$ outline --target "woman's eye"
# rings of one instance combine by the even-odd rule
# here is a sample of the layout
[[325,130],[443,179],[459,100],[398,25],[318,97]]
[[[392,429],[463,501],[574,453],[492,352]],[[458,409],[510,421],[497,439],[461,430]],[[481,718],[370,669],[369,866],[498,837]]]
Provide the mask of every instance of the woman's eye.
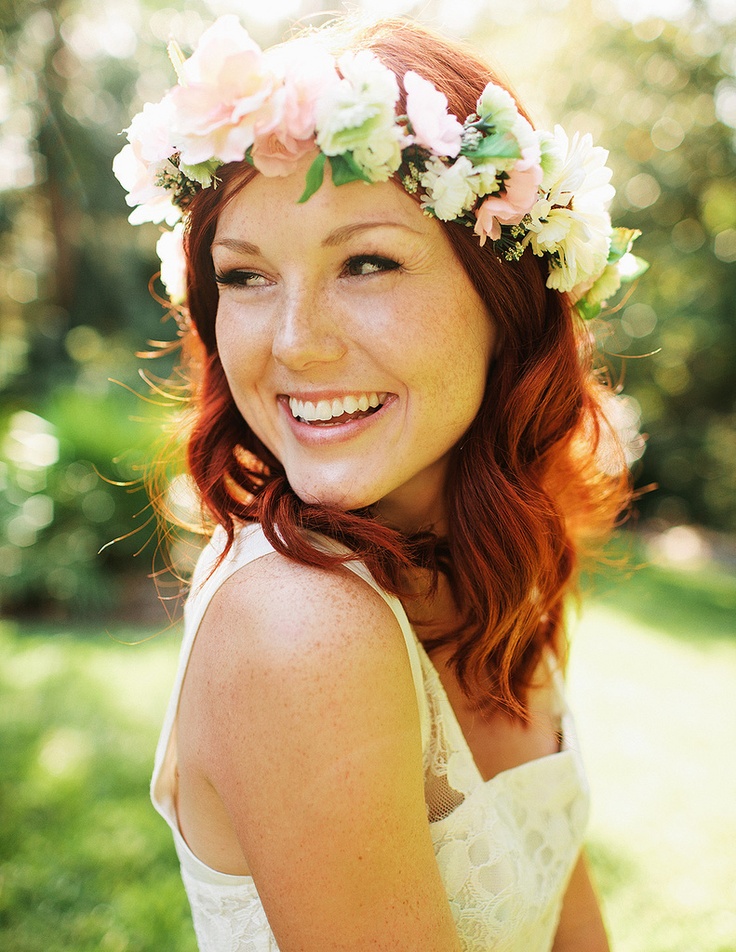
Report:
[[263,275],[259,273],[246,270],[233,270],[225,272],[216,272],[216,283],[220,286],[229,286],[253,288],[264,287],[268,285],[268,279]]
[[344,270],[347,275],[352,276],[363,276],[390,271],[396,270],[400,268],[400,264],[394,260],[380,256],[370,255],[362,255],[350,258],[346,263]]

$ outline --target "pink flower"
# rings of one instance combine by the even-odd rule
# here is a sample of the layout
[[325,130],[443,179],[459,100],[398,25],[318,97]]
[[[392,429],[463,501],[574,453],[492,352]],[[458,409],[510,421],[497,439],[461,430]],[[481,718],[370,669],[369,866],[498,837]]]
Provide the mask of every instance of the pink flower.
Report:
[[407,95],[407,113],[413,132],[414,142],[439,156],[457,157],[461,147],[463,127],[456,117],[448,113],[448,103],[446,97],[430,82],[409,69],[404,76],[404,85]]
[[538,197],[538,191],[542,178],[542,168],[529,149],[522,152],[522,157],[516,164],[505,181],[505,191],[501,194],[487,197],[476,214],[475,232],[480,238],[480,244],[483,245],[488,237],[497,241],[501,236],[501,225],[517,225],[532,209]]
[[273,122],[272,95],[275,78],[265,65],[261,50],[251,39],[234,15],[220,17],[203,35],[195,52],[179,69],[181,85],[173,89],[171,95],[175,110],[173,134],[184,164],[196,165],[214,158],[227,162],[242,160],[247,150],[252,144],[259,128]]
[[264,175],[268,177],[285,176],[291,174],[304,156],[318,151],[313,138],[297,139],[286,135],[279,130],[257,137],[251,154],[255,167]]
[[333,57],[320,45],[307,39],[301,39],[289,44],[289,48],[278,47],[266,54],[267,66],[281,77],[283,85],[273,94],[273,121],[261,127],[256,134],[252,155],[256,168],[266,176],[289,175],[303,156],[316,150],[314,139],[316,127],[316,102],[330,86],[339,84]]

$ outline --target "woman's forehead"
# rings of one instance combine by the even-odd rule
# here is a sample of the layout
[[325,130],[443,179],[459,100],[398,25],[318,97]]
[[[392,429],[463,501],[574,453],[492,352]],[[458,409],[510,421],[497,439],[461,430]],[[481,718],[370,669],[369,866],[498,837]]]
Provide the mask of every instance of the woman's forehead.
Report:
[[218,218],[215,242],[233,233],[233,237],[242,236],[254,241],[254,236],[281,233],[290,229],[307,230],[309,235],[325,240],[334,233],[335,238],[327,244],[350,237],[350,233],[368,224],[394,225],[427,237],[442,230],[438,223],[424,215],[418,203],[393,181],[369,184],[361,181],[335,186],[327,175],[321,189],[306,202],[299,201],[304,189],[304,172],[300,170],[288,176],[271,178],[257,174],[230,199],[226,202]]

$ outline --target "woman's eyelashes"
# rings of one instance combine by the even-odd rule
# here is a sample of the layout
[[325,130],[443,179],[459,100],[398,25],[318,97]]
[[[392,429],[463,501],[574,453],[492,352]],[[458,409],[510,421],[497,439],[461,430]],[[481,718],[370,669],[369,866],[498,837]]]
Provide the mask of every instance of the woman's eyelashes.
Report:
[[343,270],[344,275],[352,277],[360,277],[387,272],[394,271],[401,268],[401,264],[393,259],[378,255],[357,255],[349,258],[345,263]]
[[215,279],[218,286],[225,287],[229,286],[255,288],[268,286],[268,279],[262,274],[248,270],[236,269],[224,271],[215,270]]
[[[340,277],[365,277],[399,270],[403,266],[394,259],[379,255],[355,255],[346,260],[340,272]],[[263,273],[246,269],[233,268],[229,269],[219,269],[215,268],[215,280],[219,287],[260,288],[269,286],[271,280]]]

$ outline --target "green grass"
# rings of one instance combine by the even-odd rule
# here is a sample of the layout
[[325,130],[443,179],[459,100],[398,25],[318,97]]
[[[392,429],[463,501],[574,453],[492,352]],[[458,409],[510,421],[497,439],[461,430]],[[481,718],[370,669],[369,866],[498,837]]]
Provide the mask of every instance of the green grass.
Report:
[[593,805],[590,833],[590,851],[612,934],[614,952],[736,952],[736,579],[710,571],[696,574],[647,566],[619,584],[608,583],[604,592],[588,606],[573,637],[568,689],[591,782]]
[[[648,567],[622,582],[604,584],[587,608],[575,634],[570,671],[570,692],[594,792],[589,848],[617,952],[736,952],[736,581],[706,573],[692,575]],[[169,831],[149,805],[147,788],[153,752],[176,660],[176,631],[130,647],[150,631],[73,629],[64,626],[22,627],[6,622],[0,630],[0,948],[15,952],[194,952],[195,944]]]
[[[170,950],[193,952],[196,947],[168,830],[147,802],[148,774],[175,656],[175,639],[167,635],[133,648],[113,642],[103,631],[76,632],[63,627],[25,630],[6,623],[0,629],[0,948],[13,952],[148,952]],[[141,637],[137,631],[116,631],[115,638],[132,641]]]

